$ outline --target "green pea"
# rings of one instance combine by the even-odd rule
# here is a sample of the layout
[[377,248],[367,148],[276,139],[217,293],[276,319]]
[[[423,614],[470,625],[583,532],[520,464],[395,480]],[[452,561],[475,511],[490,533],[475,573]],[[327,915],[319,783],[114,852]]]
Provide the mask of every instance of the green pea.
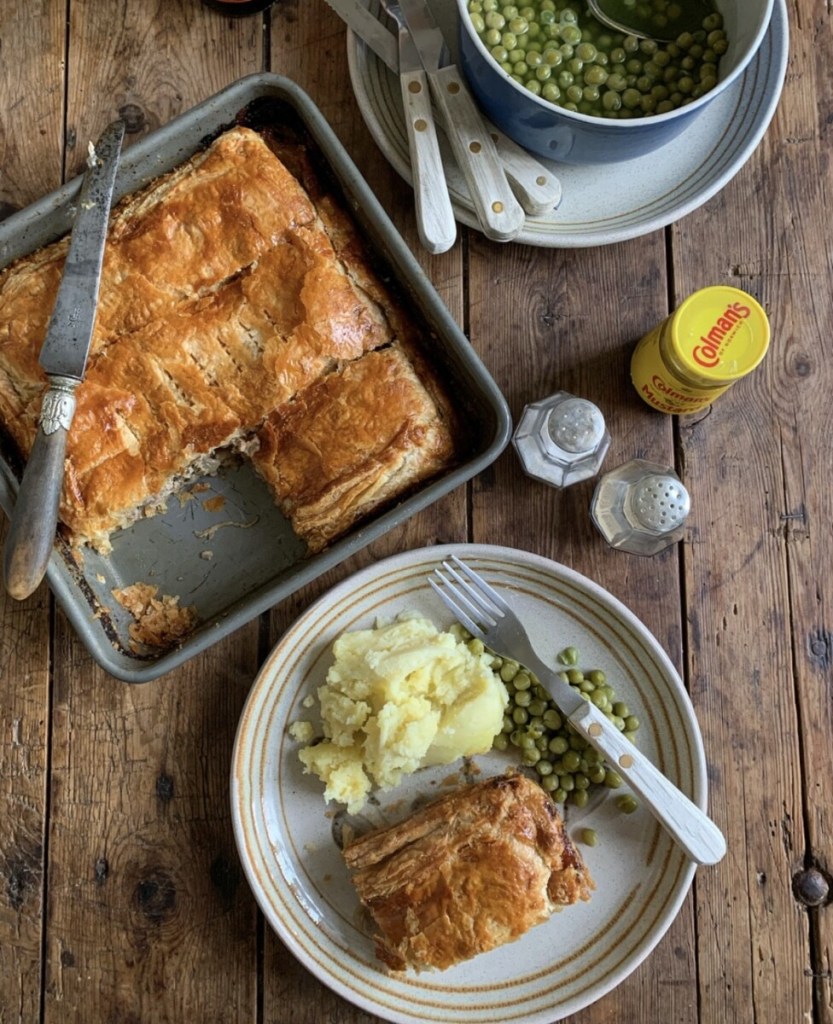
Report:
[[575,806],[580,807],[586,806],[589,800],[589,793],[584,789],[577,789],[568,795],[569,802]]
[[631,794],[624,794],[621,796],[617,797],[615,803],[617,807],[622,813],[631,814],[637,810],[639,805],[636,799]]
[[558,711],[552,708],[548,708],[543,714],[543,720],[546,727],[554,731],[560,729],[562,725],[562,718]]
[[592,847],[597,846],[598,838],[596,830],[592,828],[586,827],[581,830],[579,834],[579,841],[584,845]]
[[564,665],[572,666],[577,664],[579,656],[579,653],[576,647],[572,646],[567,646],[557,654],[557,660]]

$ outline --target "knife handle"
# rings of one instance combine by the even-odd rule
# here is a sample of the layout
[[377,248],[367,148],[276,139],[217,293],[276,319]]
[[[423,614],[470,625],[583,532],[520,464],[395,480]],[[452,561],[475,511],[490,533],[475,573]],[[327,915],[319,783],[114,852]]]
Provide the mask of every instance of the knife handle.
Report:
[[562,201],[562,187],[558,178],[526,150],[502,133],[491,123],[487,122],[488,129],[494,142],[505,173],[513,192],[527,214],[533,216],[539,216],[557,208]]
[[32,594],[42,580],[53,548],[64,475],[64,463],[68,431],[75,412],[75,391],[78,381],[73,378],[53,376],[43,399],[36,436],[23,475],[13,511],[4,554],[4,580],[7,591],[15,600],[23,600]]
[[718,862],[726,853],[726,841],[719,829],[702,810],[698,807],[667,778],[589,701],[584,701],[582,706],[567,719],[582,736],[604,756],[609,766],[622,776],[691,859],[700,864],[713,864]]
[[504,242],[510,241],[520,233],[524,225],[525,215],[509,184],[492,138],[468,88],[455,65],[449,65],[429,74],[435,100],[442,113],[445,129],[458,163],[467,183],[478,221],[484,234],[492,240]]
[[410,72],[400,72],[400,79],[413,176],[418,232],[423,245],[431,255],[445,252],[453,246],[457,235],[457,226],[449,195],[431,104],[431,98],[425,71],[417,70]]

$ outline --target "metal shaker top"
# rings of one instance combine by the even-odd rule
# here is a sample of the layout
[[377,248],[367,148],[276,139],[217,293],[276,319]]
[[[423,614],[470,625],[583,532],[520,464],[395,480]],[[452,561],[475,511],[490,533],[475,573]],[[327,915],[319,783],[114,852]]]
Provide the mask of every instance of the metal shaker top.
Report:
[[684,522],[690,511],[690,497],[684,485],[675,477],[667,474],[651,474],[638,481],[629,494],[632,515],[639,525],[658,534],[673,532]]

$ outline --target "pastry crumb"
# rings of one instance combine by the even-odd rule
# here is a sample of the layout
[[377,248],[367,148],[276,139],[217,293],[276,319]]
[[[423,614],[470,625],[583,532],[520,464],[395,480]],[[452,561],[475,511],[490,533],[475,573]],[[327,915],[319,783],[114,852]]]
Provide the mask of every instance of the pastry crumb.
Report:
[[127,587],[113,590],[112,594],[118,603],[132,615],[135,621],[129,625],[128,632],[133,644],[155,647],[170,647],[193,629],[197,620],[196,607],[179,607],[179,596],[159,595],[158,587],[149,584],[138,582]]

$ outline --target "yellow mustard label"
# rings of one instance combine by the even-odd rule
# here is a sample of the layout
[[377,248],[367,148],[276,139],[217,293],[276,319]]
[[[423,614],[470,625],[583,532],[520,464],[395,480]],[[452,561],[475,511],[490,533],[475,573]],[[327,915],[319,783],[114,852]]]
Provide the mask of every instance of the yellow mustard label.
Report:
[[684,301],[672,317],[668,342],[672,358],[686,377],[706,386],[727,385],[735,382],[757,366],[766,354],[770,338],[770,329],[767,315],[756,300],[741,290],[725,286],[715,286],[697,291]]
[[769,322],[763,309],[753,298],[740,290],[725,286],[716,286],[698,291],[684,301],[673,315],[638,342],[631,361],[631,375],[634,386],[647,403],[660,411],[671,413],[696,412],[706,407],[738,380],[757,366],[766,354],[770,338]]

